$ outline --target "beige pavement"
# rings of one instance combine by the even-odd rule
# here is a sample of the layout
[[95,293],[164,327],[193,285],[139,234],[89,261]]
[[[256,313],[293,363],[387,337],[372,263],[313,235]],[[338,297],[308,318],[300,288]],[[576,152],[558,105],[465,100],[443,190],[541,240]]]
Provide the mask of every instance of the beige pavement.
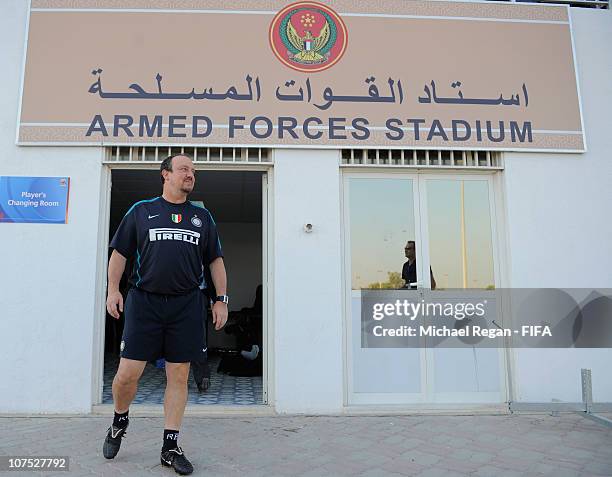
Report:
[[[260,417],[237,416],[228,418],[186,417],[179,441],[196,470],[193,475],[258,477],[291,476],[349,476],[374,477],[412,475],[427,477],[468,475],[477,476],[541,476],[612,475],[612,428],[595,423],[577,414],[562,414],[558,416],[517,414],[500,416]],[[150,476],[173,476],[175,471],[160,466],[159,460],[163,423],[161,418],[131,418],[128,434],[117,457],[111,461],[104,460],[101,453],[103,439],[111,418],[95,416],[66,418],[44,417],[18,418],[0,418],[0,455],[68,455],[71,460],[69,473],[45,472],[36,475],[75,476],[106,475]]]

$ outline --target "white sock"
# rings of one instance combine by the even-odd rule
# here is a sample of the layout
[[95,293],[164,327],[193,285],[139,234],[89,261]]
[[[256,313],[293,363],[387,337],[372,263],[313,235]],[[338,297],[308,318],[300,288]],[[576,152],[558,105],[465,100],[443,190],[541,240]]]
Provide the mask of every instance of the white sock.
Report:
[[252,345],[251,351],[250,352],[242,350],[241,354],[245,359],[250,360],[255,360],[258,355],[259,351],[259,349],[258,345]]

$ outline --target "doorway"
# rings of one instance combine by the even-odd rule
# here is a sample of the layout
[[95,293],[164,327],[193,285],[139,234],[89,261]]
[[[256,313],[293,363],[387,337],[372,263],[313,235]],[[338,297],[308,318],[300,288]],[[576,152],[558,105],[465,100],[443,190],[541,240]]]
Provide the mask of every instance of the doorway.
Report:
[[507,401],[506,382],[506,357],[503,347],[482,349],[474,347],[450,348],[427,346],[427,339],[420,338],[418,346],[369,348],[362,343],[361,299],[364,290],[375,289],[396,290],[406,300],[416,303],[426,300],[455,300],[465,289],[485,300],[500,284],[499,256],[496,239],[495,188],[492,174],[482,174],[399,172],[384,173],[345,172],[343,176],[345,267],[346,351],[347,405],[411,405],[498,404]]
[[[233,406],[258,405],[267,403],[266,382],[265,313],[264,301],[265,285],[264,281],[267,213],[267,173],[260,170],[200,170],[196,172],[196,185],[188,200],[208,208],[216,221],[222,245],[227,273],[230,299],[228,321],[223,330],[214,331],[209,310],[207,318],[208,372],[202,368],[204,379],[199,374],[197,387],[192,365],[189,381],[188,405],[216,405]],[[160,196],[159,169],[113,168],[111,172],[110,214],[108,232],[109,243],[126,212],[135,202]],[[119,362],[119,349],[123,327],[123,315],[118,321],[106,314],[104,329],[104,367],[101,404],[112,404],[112,381]],[[148,363],[140,381],[134,404],[162,405],[165,386],[165,364],[162,359]],[[120,290],[125,294],[131,286],[128,273],[127,269]]]

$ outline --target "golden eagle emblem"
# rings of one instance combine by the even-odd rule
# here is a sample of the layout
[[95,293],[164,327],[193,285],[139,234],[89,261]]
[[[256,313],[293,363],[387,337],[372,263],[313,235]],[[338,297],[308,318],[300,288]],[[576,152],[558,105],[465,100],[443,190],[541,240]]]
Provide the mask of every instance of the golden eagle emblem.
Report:
[[286,66],[292,69],[303,72],[316,72],[326,70],[338,62],[346,50],[348,39],[346,26],[338,14],[329,7],[319,1],[302,0],[285,6],[273,18],[269,28],[269,39],[271,48],[276,57]]
[[287,38],[291,44],[299,52],[290,56],[293,60],[300,63],[309,64],[322,63],[329,57],[329,53],[321,54],[321,50],[324,50],[330,40],[330,26],[328,21],[326,20],[318,35],[315,38],[310,30],[306,30],[304,36],[300,36],[290,21],[287,22],[286,33]]

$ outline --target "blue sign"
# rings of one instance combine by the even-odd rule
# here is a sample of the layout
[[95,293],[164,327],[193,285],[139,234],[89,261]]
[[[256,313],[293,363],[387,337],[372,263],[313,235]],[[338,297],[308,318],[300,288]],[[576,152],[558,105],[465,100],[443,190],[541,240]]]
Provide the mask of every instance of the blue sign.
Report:
[[42,223],[67,224],[67,219],[70,177],[8,177],[0,176],[0,223]]

